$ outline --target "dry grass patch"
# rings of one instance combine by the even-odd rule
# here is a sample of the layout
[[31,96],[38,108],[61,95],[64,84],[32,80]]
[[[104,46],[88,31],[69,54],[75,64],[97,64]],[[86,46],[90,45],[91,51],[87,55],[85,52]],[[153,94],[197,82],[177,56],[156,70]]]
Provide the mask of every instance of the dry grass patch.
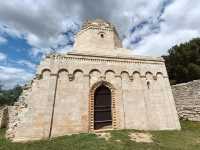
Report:
[[95,133],[99,138],[103,138],[107,141],[111,138],[111,134],[108,132],[98,132],[100,133]]
[[153,142],[152,137],[153,136],[149,133],[134,132],[129,134],[130,140],[140,143],[152,143]]

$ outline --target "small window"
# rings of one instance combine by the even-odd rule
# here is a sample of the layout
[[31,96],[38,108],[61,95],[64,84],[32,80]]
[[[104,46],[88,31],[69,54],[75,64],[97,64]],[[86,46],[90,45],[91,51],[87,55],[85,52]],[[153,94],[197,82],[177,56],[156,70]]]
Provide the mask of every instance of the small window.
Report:
[[101,38],[105,38],[105,33],[101,31],[101,32],[98,33],[98,36]]

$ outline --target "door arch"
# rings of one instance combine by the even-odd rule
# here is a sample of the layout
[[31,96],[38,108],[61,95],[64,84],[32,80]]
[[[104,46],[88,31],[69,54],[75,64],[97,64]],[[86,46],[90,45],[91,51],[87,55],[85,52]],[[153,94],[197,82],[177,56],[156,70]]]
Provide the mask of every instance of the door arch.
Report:
[[116,105],[117,101],[118,101],[116,97],[116,88],[110,83],[106,81],[102,80],[100,81],[99,81],[93,84],[90,89],[89,96],[89,107],[88,111],[89,110],[88,114],[89,114],[88,122],[89,120],[88,124],[89,126],[88,131],[93,132],[95,130],[94,125],[95,124],[94,121],[94,102],[95,92],[97,88],[103,85],[107,87],[110,90],[111,94],[111,101],[112,105],[111,107],[112,111],[111,109],[112,117],[112,127],[110,128],[114,129],[118,128],[119,124],[118,119],[119,118],[117,114]]
[[94,128],[95,130],[99,129],[112,128],[112,99],[111,90],[109,88],[102,84],[95,90],[94,95]]

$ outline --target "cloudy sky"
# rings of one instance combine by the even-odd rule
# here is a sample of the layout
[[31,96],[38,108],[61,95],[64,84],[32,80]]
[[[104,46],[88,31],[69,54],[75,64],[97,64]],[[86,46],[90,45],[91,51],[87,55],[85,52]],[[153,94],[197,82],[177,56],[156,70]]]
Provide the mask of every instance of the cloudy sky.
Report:
[[74,35],[79,31],[82,24],[86,19],[91,19],[100,18],[112,22],[116,27],[123,42],[124,47],[131,49],[136,53],[134,54],[158,56],[166,53],[169,48],[176,44],[187,41],[193,38],[200,36],[200,0],[1,0],[0,3],[0,81],[4,86],[6,88],[10,88],[18,84],[22,84],[33,77],[37,65],[45,54],[54,49],[59,52],[66,52],[70,50],[74,42]]

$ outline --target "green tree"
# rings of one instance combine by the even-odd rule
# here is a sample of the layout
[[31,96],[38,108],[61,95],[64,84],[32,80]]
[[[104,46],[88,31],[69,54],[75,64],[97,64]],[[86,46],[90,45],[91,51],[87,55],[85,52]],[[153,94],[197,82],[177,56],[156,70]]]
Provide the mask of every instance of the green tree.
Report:
[[1,87],[3,87],[0,83],[0,106],[5,105],[11,105],[18,100],[19,97],[22,92],[22,87],[18,85],[12,89],[10,89],[6,90]]
[[200,38],[196,38],[188,42],[178,45],[175,46],[168,50],[168,55],[163,56],[163,57],[165,60],[166,65],[169,77],[171,84],[173,84],[191,81],[191,80],[200,79]]

